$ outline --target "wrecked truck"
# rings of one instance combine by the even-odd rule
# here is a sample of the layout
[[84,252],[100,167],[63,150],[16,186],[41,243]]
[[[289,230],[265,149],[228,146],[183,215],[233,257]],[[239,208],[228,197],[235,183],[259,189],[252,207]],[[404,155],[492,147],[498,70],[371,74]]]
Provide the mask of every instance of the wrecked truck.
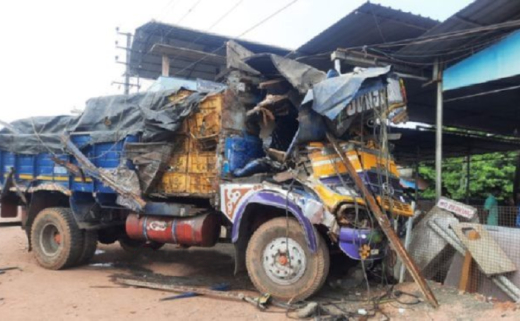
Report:
[[212,247],[218,242],[232,242],[235,248],[235,272],[246,270],[258,290],[284,300],[307,298],[320,289],[328,275],[331,251],[340,251],[353,260],[379,261],[387,254],[387,243],[367,205],[365,196],[357,189],[337,152],[325,138],[329,132],[340,141],[341,151],[349,159],[383,211],[392,219],[413,214],[410,200],[399,184],[398,172],[385,135],[388,123],[403,121],[406,110],[403,85],[389,68],[360,69],[348,74],[328,76],[312,67],[275,55],[242,55],[228,66],[230,71],[223,85],[187,81],[181,88],[164,89],[125,96],[100,97],[89,100],[83,113],[78,116],[38,117],[16,121],[0,131],[1,217],[15,217],[19,208],[22,212],[21,224],[38,263],[45,268],[58,270],[87,263],[93,256],[98,243],[107,244],[118,242],[126,249],[133,250],[147,247],[157,250],[166,243],[188,246]]

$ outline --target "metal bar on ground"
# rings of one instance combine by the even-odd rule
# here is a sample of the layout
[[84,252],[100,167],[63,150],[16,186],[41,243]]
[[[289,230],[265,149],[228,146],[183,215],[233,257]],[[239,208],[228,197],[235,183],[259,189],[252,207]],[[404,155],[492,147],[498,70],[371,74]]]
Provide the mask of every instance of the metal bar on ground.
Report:
[[131,279],[116,278],[115,282],[119,284],[153,289],[169,291],[180,293],[184,293],[188,292],[224,299],[234,300],[241,301],[245,301],[252,304],[261,309],[266,309],[263,305],[258,303],[256,300],[241,293],[226,292],[201,288],[192,287],[177,285],[164,284],[152,282],[142,281]]
[[344,156],[335,139],[330,133],[327,133],[327,137],[345,166],[347,171],[354,181],[356,186],[366,198],[367,203],[370,209],[376,218],[378,223],[387,237],[389,241],[393,246],[400,259],[405,265],[427,300],[436,309],[439,305],[435,296],[422,275],[422,274],[408,253],[404,248],[392,227],[388,218],[382,211],[371,192],[368,189],[362,181],[349,159]]

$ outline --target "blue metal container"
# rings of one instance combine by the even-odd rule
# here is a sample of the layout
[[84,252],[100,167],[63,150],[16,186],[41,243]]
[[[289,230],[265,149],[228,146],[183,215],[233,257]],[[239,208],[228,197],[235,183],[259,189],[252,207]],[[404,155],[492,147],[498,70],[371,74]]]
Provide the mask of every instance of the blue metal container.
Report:
[[262,140],[256,136],[246,135],[242,137],[236,136],[226,138],[225,143],[225,161],[223,167],[222,173],[225,174],[231,173],[237,169],[240,169],[244,167],[251,161],[265,156],[262,146]]

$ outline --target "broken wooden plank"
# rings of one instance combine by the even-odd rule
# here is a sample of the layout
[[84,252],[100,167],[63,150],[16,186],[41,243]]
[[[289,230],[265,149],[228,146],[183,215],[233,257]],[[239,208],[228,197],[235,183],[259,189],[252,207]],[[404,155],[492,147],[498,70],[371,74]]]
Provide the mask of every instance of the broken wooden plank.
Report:
[[349,174],[354,181],[357,188],[366,199],[367,204],[376,218],[378,223],[392,245],[401,260],[405,265],[416,283],[417,283],[428,302],[436,309],[439,305],[434,294],[412,259],[401,243],[399,238],[393,229],[389,219],[382,211],[371,192],[370,192],[357,173],[354,167],[348,158],[344,156],[334,137],[329,133],[327,133],[327,137],[345,166]]
[[[459,292],[463,293],[467,292],[469,287],[473,280],[470,280],[470,276],[474,276],[474,273],[472,273],[472,265],[473,259],[470,251],[466,251],[465,257],[461,271],[461,277],[459,283]],[[475,240],[481,237],[479,235],[476,231],[471,231],[468,235],[468,240]]]
[[[474,259],[484,273],[488,276],[516,271],[517,269],[516,265],[514,264],[481,224],[467,223],[459,223],[450,225],[458,237],[472,255]],[[471,240],[468,235],[470,231],[476,231],[480,236],[480,238]]]

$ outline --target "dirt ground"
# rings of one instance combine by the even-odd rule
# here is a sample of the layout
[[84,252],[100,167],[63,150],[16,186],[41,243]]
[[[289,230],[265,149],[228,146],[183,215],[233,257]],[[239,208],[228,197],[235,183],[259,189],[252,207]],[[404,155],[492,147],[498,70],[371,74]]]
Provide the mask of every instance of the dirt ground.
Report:
[[[0,275],[0,320],[7,320],[180,320],[287,320],[285,311],[272,307],[265,313],[246,303],[199,297],[168,301],[158,301],[173,294],[169,292],[120,286],[113,282],[114,275],[123,275],[150,280],[156,280],[209,287],[216,284],[227,283],[231,285],[232,290],[257,295],[247,275],[233,276],[233,249],[231,245],[223,244],[211,249],[182,249],[169,245],[158,251],[148,251],[137,256],[124,252],[117,244],[99,247],[95,257],[90,265],[63,271],[49,271],[38,266],[31,253],[27,253],[25,234],[19,227],[0,228],[0,267],[16,266],[21,270],[10,270]],[[489,320],[495,318],[502,320],[520,320],[520,313],[514,305],[494,304],[476,295],[458,295],[456,290],[433,285],[441,307],[435,311],[425,303],[405,305],[395,301],[382,301],[381,308],[390,319],[405,320]],[[360,300],[365,293],[362,286],[348,291],[327,285],[314,299],[323,303],[323,308],[333,310],[338,308],[353,312],[364,307],[369,313],[373,305]],[[397,287],[404,291],[419,294],[414,284],[405,284]],[[387,319],[379,312],[373,319],[378,321]],[[330,305],[330,301],[337,301],[336,306]],[[372,295],[378,291],[375,286]]]

